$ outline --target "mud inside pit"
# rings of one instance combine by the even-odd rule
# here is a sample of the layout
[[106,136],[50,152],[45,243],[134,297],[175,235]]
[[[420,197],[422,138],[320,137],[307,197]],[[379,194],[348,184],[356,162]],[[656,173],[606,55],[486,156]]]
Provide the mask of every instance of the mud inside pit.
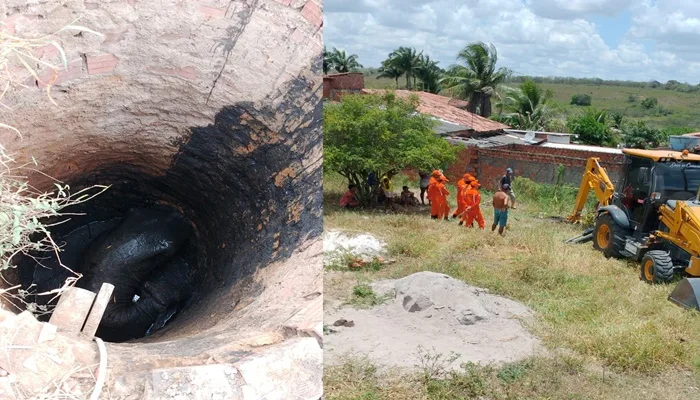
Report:
[[[68,221],[52,228],[52,235],[64,250],[61,254],[62,264],[84,275],[76,285],[97,292],[103,279],[94,282],[95,257],[107,260],[100,268],[117,269],[106,273],[116,279],[113,301],[128,302],[134,297],[136,305],[143,304],[149,294],[144,295],[143,290],[149,283],[160,287],[155,291],[170,298],[164,308],[142,306],[116,318],[116,323],[106,314],[97,335],[108,341],[121,342],[135,338],[145,342],[162,342],[199,333],[217,324],[221,318],[229,318],[266,289],[273,290],[252,276],[260,269],[289,257],[303,241],[320,236],[320,164],[299,173],[298,168],[306,163],[300,157],[313,154],[321,139],[310,123],[295,132],[273,132],[253,115],[257,112],[246,104],[226,108],[219,113],[213,125],[192,129],[192,135],[182,144],[165,175],[152,176],[135,165],[111,163],[66,180],[73,192],[92,185],[111,185],[107,190],[90,201],[64,210],[73,214]],[[24,259],[20,264],[20,278],[25,287],[34,282],[34,293],[54,289],[72,274],[58,265],[54,258],[48,257],[39,267],[34,260]],[[140,287],[119,299],[120,283],[135,272],[126,265],[135,259],[145,263],[147,271],[137,278]],[[164,243],[168,251],[154,251],[153,244]],[[165,272],[165,278],[159,272],[174,265],[177,271]],[[40,296],[36,301],[43,305],[51,296]],[[318,115],[311,114],[301,118],[309,122]],[[145,237],[148,243],[138,242],[138,235]],[[268,140],[278,134],[279,140]]]

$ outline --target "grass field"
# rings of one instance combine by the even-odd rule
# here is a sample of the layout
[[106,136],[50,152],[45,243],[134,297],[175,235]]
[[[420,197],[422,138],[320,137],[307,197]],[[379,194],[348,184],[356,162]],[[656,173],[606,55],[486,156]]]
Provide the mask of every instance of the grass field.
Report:
[[[555,117],[565,119],[567,115],[582,111],[583,107],[570,105],[571,97],[575,94],[590,94],[592,98],[592,107],[622,114],[629,121],[643,120],[660,129],[685,127],[700,130],[700,92],[686,93],[660,88],[643,88],[619,86],[552,83],[541,83],[542,88],[552,90],[554,101],[552,105]],[[396,85],[394,80],[383,78],[377,79],[376,75],[366,74],[365,79],[365,86],[369,88],[382,89],[395,89]],[[658,107],[647,111],[641,106],[642,99],[654,97],[658,100]],[[399,79],[399,88],[403,89],[405,85],[405,79]],[[508,86],[516,87],[519,83],[509,83]]]
[[[543,340],[552,355],[534,357],[518,363],[499,367],[467,366],[462,372],[440,377],[426,373],[407,376],[379,372],[364,359],[349,359],[345,365],[326,369],[326,396],[330,399],[443,399],[479,398],[498,399],[645,399],[649,398],[680,399],[700,397],[700,314],[686,311],[666,301],[672,285],[650,286],[640,281],[638,267],[618,260],[606,259],[589,244],[569,246],[562,241],[579,233],[582,228],[553,221],[548,216],[566,214],[574,189],[560,190],[555,202],[552,188],[516,183],[523,203],[510,217],[511,228],[504,239],[490,232],[463,228],[452,222],[431,220],[426,212],[415,214],[387,214],[378,210],[349,212],[336,206],[345,184],[337,175],[327,175],[324,182],[325,205],[324,212],[324,229],[338,229],[354,232],[368,232],[387,242],[394,264],[361,272],[329,271],[325,283],[325,296],[352,301],[356,284],[383,278],[397,278],[425,270],[445,273],[469,283],[522,302],[532,308],[538,316],[529,329]],[[488,226],[490,215],[489,208],[484,206]],[[528,198],[533,195],[540,197],[536,201]]]

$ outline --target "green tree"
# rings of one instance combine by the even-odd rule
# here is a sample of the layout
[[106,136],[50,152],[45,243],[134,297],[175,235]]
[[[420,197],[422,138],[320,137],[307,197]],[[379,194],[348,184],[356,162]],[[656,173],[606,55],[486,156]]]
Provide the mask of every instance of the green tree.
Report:
[[330,56],[330,62],[335,70],[339,73],[344,73],[358,70],[358,69],[363,67],[358,61],[358,56],[354,54],[348,56],[344,50],[339,50],[334,48]]
[[420,55],[420,64],[416,71],[415,75],[421,82],[421,89],[424,91],[437,94],[441,91],[440,79],[443,77],[443,71],[438,65],[438,61],[431,60],[429,56]]
[[591,145],[613,145],[614,141],[610,129],[606,123],[606,112],[590,108],[582,114],[569,117],[567,121],[567,127],[571,133],[577,135],[580,142]]
[[589,94],[574,94],[571,99],[570,105],[584,106],[590,106],[592,102],[592,96]]
[[391,64],[387,59],[382,64],[378,71],[379,73],[376,78],[378,79],[383,78],[390,78],[395,80],[395,87],[397,90],[399,85],[398,80],[404,74],[400,70],[393,66]]
[[547,102],[552,98],[553,94],[550,90],[546,91],[540,87],[532,80],[526,80],[517,89],[506,87],[503,88],[507,95],[501,105],[506,111],[504,122],[518,129],[531,130],[544,130],[548,125],[550,114]]
[[493,45],[479,42],[470,44],[458,53],[458,59],[466,65],[454,65],[447,72],[441,82],[452,95],[469,101],[468,110],[488,118],[492,114],[491,97],[497,94],[497,88],[511,76],[511,71],[505,67],[496,68],[498,58],[496,49]]
[[435,122],[427,116],[417,113],[418,97],[413,95],[408,101],[397,97],[392,92],[382,95],[365,95],[349,94],[342,97],[342,101],[337,103],[329,103],[324,106],[323,120],[324,138],[324,170],[337,172],[358,187],[362,203],[368,205],[377,193],[377,184],[370,186],[367,179],[371,172],[378,178],[390,171],[411,168],[426,170],[444,167],[456,159],[456,147],[434,134]]
[[662,132],[657,129],[647,126],[643,120],[632,124],[626,125],[622,128],[622,140],[627,148],[650,149],[659,147],[664,142],[665,138]]
[[402,46],[390,53],[387,60],[383,64],[386,66],[391,66],[405,76],[406,80],[406,89],[411,90],[412,86],[412,80],[421,64],[421,58],[422,52],[417,52],[415,48],[404,47]]

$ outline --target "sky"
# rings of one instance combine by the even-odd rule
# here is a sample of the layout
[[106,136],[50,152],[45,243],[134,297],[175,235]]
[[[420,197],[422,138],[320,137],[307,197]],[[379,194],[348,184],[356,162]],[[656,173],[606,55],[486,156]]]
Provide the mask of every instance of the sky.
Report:
[[400,46],[414,47],[440,62],[441,67],[446,68],[455,63],[457,53],[469,43],[477,41],[492,43],[498,51],[499,66],[506,66],[519,75],[579,77],[644,81],[656,80],[663,82],[674,80],[696,84],[700,84],[700,1],[694,0],[324,0],[324,42],[329,51],[335,47],[357,56],[364,67],[378,67],[391,51]]

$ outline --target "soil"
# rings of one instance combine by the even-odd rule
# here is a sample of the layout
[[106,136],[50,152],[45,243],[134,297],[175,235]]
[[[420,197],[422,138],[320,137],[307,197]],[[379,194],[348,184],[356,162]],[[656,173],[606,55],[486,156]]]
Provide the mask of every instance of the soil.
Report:
[[[526,330],[524,323],[533,316],[533,312],[520,303],[499,296],[491,295],[485,290],[468,285],[447,275],[431,272],[420,272],[401,279],[378,281],[372,285],[375,295],[386,300],[383,304],[367,309],[357,309],[349,306],[325,307],[325,322],[328,332],[324,339],[324,362],[328,364],[339,364],[346,355],[367,356],[372,362],[381,367],[413,368],[419,365],[418,347],[428,351],[448,356],[454,352],[460,357],[451,365],[456,367],[465,362],[485,364],[516,361],[542,351],[540,341]],[[334,322],[342,319],[348,321],[334,326]]]

